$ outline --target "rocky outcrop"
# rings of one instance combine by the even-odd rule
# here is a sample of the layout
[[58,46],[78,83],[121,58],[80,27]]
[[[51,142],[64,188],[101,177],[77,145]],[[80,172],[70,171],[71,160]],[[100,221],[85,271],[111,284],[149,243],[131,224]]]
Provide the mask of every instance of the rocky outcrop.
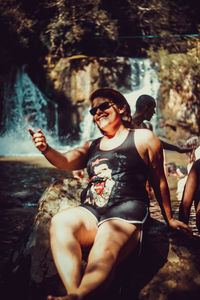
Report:
[[[111,299],[150,300],[161,299],[159,300],[174,299],[195,300],[199,299],[200,285],[200,237],[192,235],[183,231],[169,229],[166,224],[157,220],[150,218],[144,234],[143,245],[140,257],[137,251],[129,256],[118,269],[115,279],[107,292],[103,295],[103,299]],[[34,223],[34,227],[25,247],[26,251],[25,255],[30,256],[29,300],[44,300],[47,294],[60,295],[64,295],[65,291],[58,275],[52,259],[49,243],[49,226],[52,216],[60,210],[69,207],[79,205],[80,193],[87,182],[86,178],[81,181],[74,178],[67,178],[69,179],[56,180],[47,188],[39,202],[38,211]],[[86,265],[87,253],[84,257],[82,268]]]
[[80,181],[79,179],[71,178],[63,179],[55,180],[46,190],[39,202],[38,208],[38,212],[35,218],[33,235],[31,239],[34,243],[34,250],[32,254],[31,275],[31,279],[36,285],[40,285],[44,280],[52,277],[57,274],[51,255],[51,252],[49,242],[49,227],[52,216],[56,214],[59,211],[66,208],[76,206],[80,204],[80,195],[84,185],[86,185],[86,179]]
[[197,92],[195,95],[195,79],[190,74],[184,77],[181,87],[178,88],[180,89],[170,88],[166,94],[164,83],[161,85],[159,93],[158,102],[159,117],[158,126],[158,132],[160,136],[164,137],[170,141],[176,143],[184,144],[187,139],[193,135],[199,135],[199,105]]

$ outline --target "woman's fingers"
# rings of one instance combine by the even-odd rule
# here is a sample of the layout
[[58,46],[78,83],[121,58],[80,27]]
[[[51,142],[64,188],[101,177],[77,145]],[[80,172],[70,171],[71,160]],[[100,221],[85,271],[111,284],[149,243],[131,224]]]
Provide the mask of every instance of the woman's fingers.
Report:
[[29,128],[27,128],[29,132],[31,135],[32,136],[33,136],[35,132],[31,129]]
[[46,139],[41,129],[38,129],[37,132],[34,132],[32,129],[28,128],[28,130],[32,137],[32,139],[35,145],[38,150],[43,151],[45,150],[47,146]]

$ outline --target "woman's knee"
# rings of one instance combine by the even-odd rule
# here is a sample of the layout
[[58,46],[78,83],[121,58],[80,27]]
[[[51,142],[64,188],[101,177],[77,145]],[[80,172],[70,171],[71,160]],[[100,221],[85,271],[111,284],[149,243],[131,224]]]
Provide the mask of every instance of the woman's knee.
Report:
[[84,241],[88,242],[89,238],[93,240],[97,230],[97,225],[95,219],[92,217],[88,216],[87,212],[83,211],[83,209],[78,207],[74,207],[76,208],[72,208],[64,210],[58,213],[53,217],[52,218],[50,228],[50,237],[53,238],[55,237],[60,240],[63,241],[72,237],[76,238],[79,242],[84,244]]
[[50,225],[50,235],[52,238],[55,234],[58,238],[60,235],[63,240],[64,236],[68,235],[74,231],[78,225],[77,223],[76,212],[71,209],[67,209],[57,213],[57,214],[52,217]]

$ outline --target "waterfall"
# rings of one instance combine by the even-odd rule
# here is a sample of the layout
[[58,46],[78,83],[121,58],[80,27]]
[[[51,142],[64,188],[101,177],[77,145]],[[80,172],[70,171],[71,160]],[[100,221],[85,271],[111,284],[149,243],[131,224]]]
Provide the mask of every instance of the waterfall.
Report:
[[[57,104],[52,101],[45,96],[32,81],[26,71],[24,66],[16,72],[15,81],[11,80],[4,85],[4,96],[3,123],[1,127],[3,127],[3,133],[0,137],[0,156],[33,155],[40,155],[39,151],[33,145],[31,137],[27,130],[27,126],[35,130],[41,128],[51,146],[61,151],[70,149],[70,145],[64,147],[59,144],[58,137],[58,115]],[[135,103],[139,95],[143,94],[147,94],[153,97],[157,100],[157,96],[160,84],[159,83],[155,72],[151,65],[151,61],[147,59],[139,59],[129,58],[132,69],[131,82],[131,89],[126,91],[123,90],[122,94],[125,96],[130,105],[132,113],[133,115],[135,108]],[[89,113],[89,109],[87,106],[84,113],[83,120],[80,125],[80,140],[78,144],[86,140],[99,137],[101,134],[97,127],[93,123],[92,117]],[[156,115],[152,119],[155,132],[156,130]]]
[[[4,132],[0,138],[0,156],[26,155],[37,154],[38,150],[33,147],[27,128],[29,127],[34,130],[41,128],[49,137],[58,135],[57,122],[57,104],[49,100],[32,81],[25,70],[25,65],[17,71],[15,79],[5,83],[4,88],[4,101],[3,118],[4,122],[3,127],[3,132]],[[50,127],[52,131],[48,131]]]

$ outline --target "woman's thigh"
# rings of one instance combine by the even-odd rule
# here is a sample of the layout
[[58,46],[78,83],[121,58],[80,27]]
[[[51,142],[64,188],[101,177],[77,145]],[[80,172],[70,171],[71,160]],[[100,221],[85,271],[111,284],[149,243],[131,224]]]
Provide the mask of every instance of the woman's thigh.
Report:
[[51,232],[53,232],[57,235],[62,235],[62,238],[67,237],[67,235],[74,236],[79,242],[81,246],[86,247],[90,246],[94,241],[98,228],[96,219],[90,212],[85,209],[81,207],[72,207],[74,208],[69,208],[61,211],[56,214],[52,219],[51,226]]
[[100,255],[104,252],[108,250],[112,252],[115,258],[120,261],[125,258],[128,254],[136,248],[140,240],[141,230],[141,224],[135,224],[129,223],[125,221],[116,219],[112,219],[104,222],[100,226],[98,230],[93,248]]

